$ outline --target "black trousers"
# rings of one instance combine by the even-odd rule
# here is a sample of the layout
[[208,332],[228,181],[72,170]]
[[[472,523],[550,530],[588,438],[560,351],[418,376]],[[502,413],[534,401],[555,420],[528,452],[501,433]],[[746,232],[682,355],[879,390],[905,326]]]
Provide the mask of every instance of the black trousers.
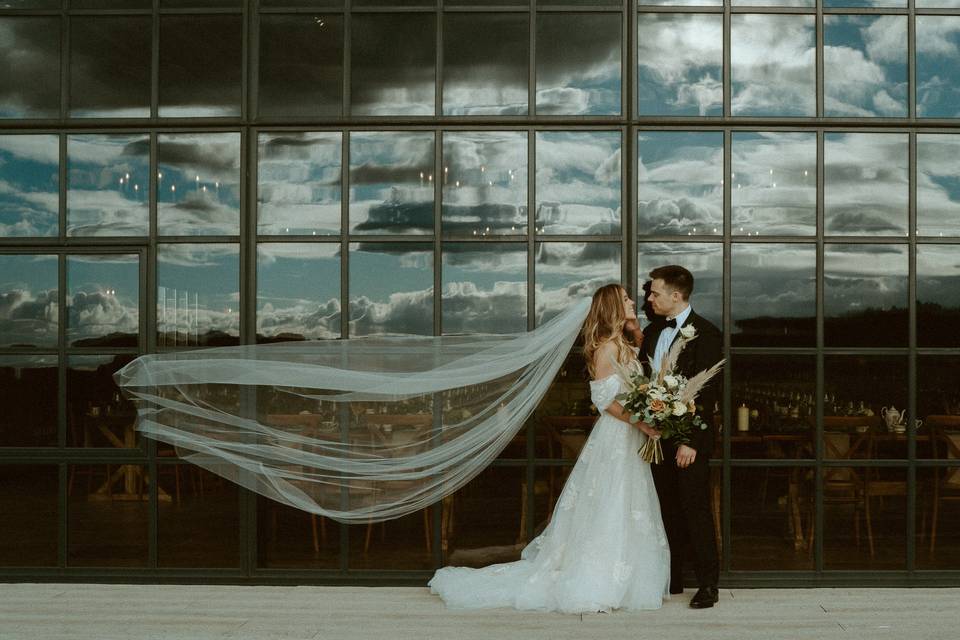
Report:
[[710,500],[710,478],[709,457],[698,451],[695,462],[685,469],[678,468],[675,461],[676,449],[672,443],[663,442],[664,459],[661,463],[652,465],[652,472],[660,503],[662,515],[671,553],[671,584],[681,585],[684,563],[688,558],[693,560],[698,586],[717,586],[719,578],[719,563]]

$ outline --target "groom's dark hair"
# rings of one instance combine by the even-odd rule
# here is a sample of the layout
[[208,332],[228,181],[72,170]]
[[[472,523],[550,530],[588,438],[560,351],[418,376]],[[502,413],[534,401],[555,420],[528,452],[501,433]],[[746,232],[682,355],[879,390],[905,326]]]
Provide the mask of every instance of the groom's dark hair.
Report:
[[693,291],[694,285],[694,279],[692,274],[684,267],[677,265],[668,265],[653,269],[649,274],[650,280],[662,279],[666,286],[679,292],[684,300],[688,300]]

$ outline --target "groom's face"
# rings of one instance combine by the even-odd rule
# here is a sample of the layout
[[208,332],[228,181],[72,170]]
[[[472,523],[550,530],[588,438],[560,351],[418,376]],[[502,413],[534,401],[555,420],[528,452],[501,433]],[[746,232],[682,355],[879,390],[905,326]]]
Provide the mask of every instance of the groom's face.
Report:
[[653,279],[650,288],[650,293],[647,299],[651,303],[654,313],[661,316],[673,316],[681,304],[682,298],[678,291],[667,286],[663,279]]

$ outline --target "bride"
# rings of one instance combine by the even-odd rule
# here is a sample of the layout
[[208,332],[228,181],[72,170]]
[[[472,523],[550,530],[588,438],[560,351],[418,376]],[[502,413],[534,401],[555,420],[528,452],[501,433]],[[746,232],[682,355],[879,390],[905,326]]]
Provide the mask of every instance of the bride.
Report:
[[582,330],[590,380],[591,400],[601,413],[565,485],[546,529],[524,549],[519,561],[481,568],[445,567],[437,571],[428,586],[452,608],[478,608],[507,607],[575,613],[631,609],[658,609],[668,594],[670,575],[670,555],[649,463],[643,462],[637,454],[647,436],[656,434],[649,425],[628,423],[628,414],[615,399],[623,385],[612,364],[614,358],[624,364],[637,353],[624,339],[625,324],[636,319],[634,303],[623,288],[613,283],[596,291]]

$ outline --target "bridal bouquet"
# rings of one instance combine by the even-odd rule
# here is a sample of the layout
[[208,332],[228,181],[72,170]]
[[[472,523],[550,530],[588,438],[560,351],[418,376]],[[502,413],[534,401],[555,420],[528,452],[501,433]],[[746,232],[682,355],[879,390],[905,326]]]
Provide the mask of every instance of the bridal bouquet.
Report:
[[687,326],[680,329],[680,336],[663,359],[657,375],[652,378],[645,375],[642,366],[635,360],[626,366],[614,361],[614,367],[627,384],[627,390],[616,398],[630,414],[630,422],[635,423],[641,420],[660,430],[660,436],[649,438],[637,452],[645,462],[658,463],[664,459],[660,438],[667,438],[678,444],[690,444],[692,431],[707,429],[707,425],[696,412],[695,400],[705,384],[719,372],[723,364],[723,360],[690,378],[675,372],[678,358],[686,344],[697,337],[694,326]]

